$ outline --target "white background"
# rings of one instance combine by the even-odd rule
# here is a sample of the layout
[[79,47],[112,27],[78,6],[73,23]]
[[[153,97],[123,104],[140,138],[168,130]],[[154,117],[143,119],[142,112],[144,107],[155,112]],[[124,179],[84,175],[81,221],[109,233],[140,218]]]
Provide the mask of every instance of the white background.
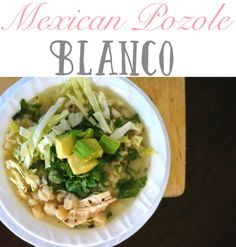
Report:
[[[88,15],[94,17],[99,15],[116,16],[118,15],[127,20],[125,27],[121,30],[117,31],[82,31],[78,30],[68,31],[39,31],[35,30],[27,31],[20,31],[13,28],[3,32],[0,28],[0,76],[54,76],[58,71],[58,60],[52,54],[49,49],[51,42],[58,39],[67,40],[73,45],[73,49],[71,57],[75,68],[72,75],[76,75],[79,67],[79,47],[76,42],[79,40],[88,40],[87,48],[85,51],[87,70],[92,67],[94,76],[97,72],[102,51],[102,40],[114,40],[112,52],[115,72],[121,72],[120,66],[120,47],[117,41],[139,40],[141,49],[143,43],[148,40],[152,40],[158,44],[151,49],[150,62],[150,68],[158,70],[153,76],[163,76],[159,66],[159,54],[162,43],[166,40],[170,41],[173,47],[174,53],[174,65],[171,76],[236,76],[235,60],[236,56],[236,2],[232,0],[174,0],[164,1],[168,4],[169,10],[169,15],[173,15],[180,18],[186,15],[191,16],[200,16],[213,17],[219,7],[224,3],[226,4],[221,16],[230,16],[234,23],[226,30],[222,31],[214,30],[210,31],[205,29],[198,31],[171,30],[165,31],[160,30],[148,31],[131,31],[129,28],[137,23],[137,17],[141,9],[152,3],[158,3],[159,1],[136,0],[116,1],[107,0],[91,1],[82,1],[48,0],[46,6],[44,6],[41,16],[76,15],[78,8],[81,12],[80,16]],[[9,0],[0,2],[0,27],[9,24],[24,5],[30,2],[24,0],[18,1]],[[139,74],[144,76],[146,75],[141,66],[141,50],[139,48],[137,61]],[[110,66],[105,66],[105,72],[110,73]],[[38,4],[44,1],[33,1],[33,3]]]

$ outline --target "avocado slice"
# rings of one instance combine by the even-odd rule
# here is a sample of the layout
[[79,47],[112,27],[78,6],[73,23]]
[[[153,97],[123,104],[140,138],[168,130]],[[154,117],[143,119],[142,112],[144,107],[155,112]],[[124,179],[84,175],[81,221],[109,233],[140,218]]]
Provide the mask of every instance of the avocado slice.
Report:
[[103,150],[98,141],[94,138],[90,138],[86,139],[79,140],[75,143],[74,147],[74,151],[75,153],[82,161],[87,162],[90,160],[97,158],[101,158],[103,154]]
[[92,128],[88,128],[86,131],[86,135],[84,137],[85,139],[90,138],[94,137],[93,136],[93,132],[94,132]]
[[94,168],[98,163],[99,162],[95,159],[93,159],[87,162],[82,161],[75,153],[73,154],[71,154],[67,159],[67,160],[74,175],[79,175],[88,172]]
[[72,154],[73,147],[76,141],[76,137],[74,135],[70,134],[64,134],[66,135],[62,135],[55,138],[54,140],[57,156],[60,159],[65,159],[70,155]]
[[103,135],[100,140],[99,142],[103,149],[105,153],[110,154],[115,154],[115,153],[118,149],[120,146],[120,142],[109,137],[105,135]]
[[73,129],[68,131],[63,135],[71,135],[78,138],[84,138],[84,136],[85,136],[87,132],[83,130],[79,129]]
[[58,158],[60,159],[64,159],[68,157],[72,152],[73,147],[77,139],[84,138],[89,138],[93,137],[93,129],[89,128],[86,131],[82,130],[74,129],[69,131],[62,135],[56,137],[54,141]]

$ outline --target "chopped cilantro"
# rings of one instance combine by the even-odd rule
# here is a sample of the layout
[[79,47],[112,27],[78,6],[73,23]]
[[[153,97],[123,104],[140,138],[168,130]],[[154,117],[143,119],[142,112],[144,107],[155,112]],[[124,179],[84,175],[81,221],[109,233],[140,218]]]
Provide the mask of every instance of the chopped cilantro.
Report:
[[124,118],[126,119],[120,117],[118,119],[117,117],[114,123],[115,128],[119,128],[120,127],[129,121],[127,120],[129,119]]
[[39,104],[33,104],[27,103],[23,98],[20,102],[21,109],[13,116],[13,120],[15,120],[19,118],[21,118],[26,115],[28,115],[30,119],[36,122],[37,122],[40,117],[40,111],[41,105]]
[[137,150],[134,148],[128,148],[128,153],[126,157],[127,161],[131,161],[141,158],[140,154],[139,154],[138,150]]
[[130,118],[124,118],[122,117],[116,118],[114,124],[115,128],[119,128],[120,127],[129,121],[131,121],[135,123],[141,122],[140,119],[139,115],[136,113]]
[[74,128],[77,129],[87,130],[85,129],[89,128],[93,128],[94,126],[85,118],[83,118],[82,122]]
[[134,122],[135,123],[141,122],[139,115],[136,113],[131,117],[130,121]]
[[106,218],[108,219],[112,217],[112,215],[113,215],[111,211],[108,211],[106,214]]
[[76,179],[71,179],[67,180],[65,184],[67,191],[68,191],[75,194],[81,198],[83,198],[87,197],[90,193],[89,187],[88,189],[87,186],[86,178],[78,178]]
[[135,180],[134,179],[126,180],[122,179],[118,181],[117,187],[119,191],[118,194],[118,198],[127,198],[134,197],[139,193],[140,189],[144,187],[146,183],[147,179],[147,177],[143,177]]
[[88,196],[93,193],[95,188],[98,188],[98,186],[106,187],[108,184],[107,175],[104,166],[105,164],[101,162],[93,169],[89,172],[81,175],[73,175],[73,174],[67,162],[63,162],[56,159],[56,162],[52,163],[50,168],[46,170],[48,170],[48,183],[52,186],[54,190],[65,189],[69,192],[76,194],[79,198],[84,198]]
[[50,171],[48,175],[48,180],[49,178],[50,182],[57,184],[59,184],[63,183],[65,179],[63,177],[58,171],[54,170],[53,170],[51,171]]

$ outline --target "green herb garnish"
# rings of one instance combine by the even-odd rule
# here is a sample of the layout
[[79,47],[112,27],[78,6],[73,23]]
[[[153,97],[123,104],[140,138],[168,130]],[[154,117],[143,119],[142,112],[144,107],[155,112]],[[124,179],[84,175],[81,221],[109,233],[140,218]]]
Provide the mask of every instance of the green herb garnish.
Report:
[[128,148],[128,153],[126,157],[127,162],[128,161],[131,161],[141,158],[140,154],[139,154],[138,150],[137,150],[134,148]]
[[55,170],[51,170],[53,171],[50,171],[48,175],[48,180],[49,178],[50,182],[57,184],[60,184],[64,182],[65,180],[61,174],[57,171]]
[[118,198],[127,198],[134,197],[139,193],[140,189],[144,187],[146,183],[147,179],[146,175],[145,177],[140,178],[135,180],[134,179],[126,180],[122,179],[118,181],[117,187],[119,191],[118,194]]
[[130,118],[126,118],[122,117],[116,118],[115,122],[114,123],[115,128],[119,128],[123,125],[130,121],[134,122],[135,123],[141,122],[139,115],[137,113],[135,114]]
[[113,215],[111,211],[108,211],[106,214],[106,218],[108,219],[112,217],[112,215]]
[[13,120],[15,120],[19,118],[23,118],[26,114],[27,115],[34,121],[37,122],[40,117],[40,111],[41,105],[39,104],[33,104],[27,103],[23,98],[20,102],[21,109],[13,116]]
[[133,123],[137,123],[141,122],[139,115],[136,113],[130,118],[130,121],[135,122]]

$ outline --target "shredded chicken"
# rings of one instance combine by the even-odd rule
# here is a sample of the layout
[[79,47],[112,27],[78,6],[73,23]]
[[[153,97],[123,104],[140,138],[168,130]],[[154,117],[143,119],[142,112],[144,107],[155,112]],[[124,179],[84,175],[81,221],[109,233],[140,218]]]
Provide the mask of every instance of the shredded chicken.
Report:
[[78,225],[90,222],[94,216],[98,215],[101,212],[105,210],[108,206],[110,204],[117,200],[115,199],[117,198],[112,198],[112,197],[109,191],[98,194],[90,196],[84,199],[79,201],[77,207],[69,211],[68,218],[64,220],[64,223],[68,226],[72,228]]
[[107,192],[99,193],[101,194],[92,195],[84,199],[79,201],[79,207],[82,208],[96,205],[101,203],[111,198],[112,198],[110,193],[108,190]]

